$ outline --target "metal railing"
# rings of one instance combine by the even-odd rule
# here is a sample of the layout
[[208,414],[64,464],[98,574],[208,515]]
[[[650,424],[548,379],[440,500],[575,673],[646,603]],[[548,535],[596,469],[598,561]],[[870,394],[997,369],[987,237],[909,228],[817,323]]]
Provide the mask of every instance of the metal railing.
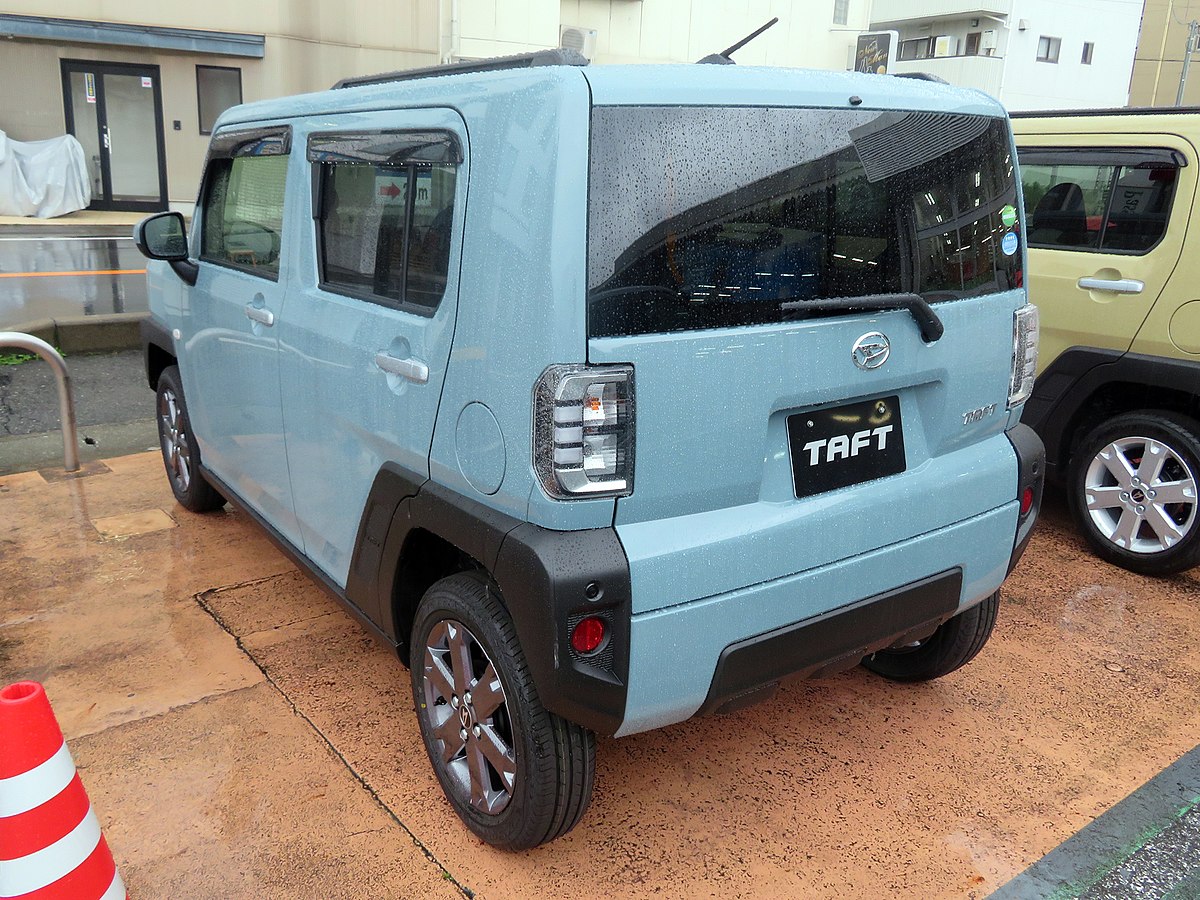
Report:
[[64,467],[67,472],[74,472],[80,470],[75,412],[69,374],[63,357],[48,343],[32,335],[18,332],[0,332],[0,347],[12,347],[36,354],[50,364],[56,379],[59,401],[64,450]]

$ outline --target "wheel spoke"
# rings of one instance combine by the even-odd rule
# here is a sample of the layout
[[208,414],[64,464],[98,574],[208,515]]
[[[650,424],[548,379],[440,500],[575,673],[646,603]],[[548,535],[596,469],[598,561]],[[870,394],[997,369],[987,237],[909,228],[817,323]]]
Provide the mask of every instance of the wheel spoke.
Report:
[[1152,504],[1146,508],[1145,519],[1155,533],[1163,549],[1168,549],[1184,537],[1184,533],[1169,515],[1168,517],[1159,504]]
[[1098,456],[1103,462],[1108,471],[1122,488],[1128,489],[1131,484],[1131,480],[1135,473],[1130,463],[1116,443],[1109,445],[1099,452]]
[[[465,743],[461,736],[461,727],[457,716],[449,713],[442,722],[433,726],[433,734],[442,742],[442,761],[447,764],[455,758],[461,755]],[[448,706],[444,708],[449,710]]]
[[516,773],[515,762],[515,755],[491,726],[482,725],[480,737],[475,741],[481,749],[483,754],[499,776],[506,790],[511,790],[515,782]]
[[1121,513],[1119,521],[1111,537],[1112,542],[1126,549],[1131,546],[1136,535],[1142,518],[1132,511],[1126,509]]
[[1157,505],[1180,503],[1195,504],[1197,500],[1196,484],[1190,479],[1162,483],[1154,486],[1156,496],[1155,501]]
[[1141,460],[1137,470],[1137,475],[1143,484],[1152,486],[1159,477],[1164,464],[1170,457],[1170,451],[1163,445],[1151,439],[1146,439]]
[[1124,504],[1120,496],[1125,490],[1120,487],[1088,487],[1086,493],[1087,509],[1092,510],[1103,510],[1120,507]]
[[486,759],[478,741],[474,741],[467,748],[466,755],[470,776],[470,803],[485,812],[491,812],[489,797],[491,793],[491,782]]
[[480,678],[471,689],[473,707],[477,718],[482,721],[487,720],[505,701],[502,685],[493,665],[489,663],[488,667]]
[[449,637],[448,645],[455,692],[461,696],[469,691],[472,683],[473,677],[470,649],[466,636],[466,629],[457,623],[447,623]]
[[426,649],[425,676],[431,682],[439,697],[449,702],[450,698],[456,693],[453,682],[453,677],[438,653],[430,649]]

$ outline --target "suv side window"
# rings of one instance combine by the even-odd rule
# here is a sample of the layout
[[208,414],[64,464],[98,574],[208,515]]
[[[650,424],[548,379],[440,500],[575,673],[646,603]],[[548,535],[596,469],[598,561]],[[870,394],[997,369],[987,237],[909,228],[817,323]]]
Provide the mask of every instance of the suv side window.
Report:
[[288,129],[271,132],[220,134],[213,140],[205,183],[205,191],[202,206],[201,259],[274,280],[278,279],[284,196],[290,139]]
[[314,164],[314,214],[317,224],[319,279],[322,289],[425,314],[432,314],[444,294],[447,278],[457,167],[462,158],[457,139],[451,133],[422,131],[313,135],[309,141],[309,158]]
[[1020,151],[1023,192],[1028,213],[1028,239],[1029,247],[1143,255],[1159,243],[1166,230],[1179,169],[1184,160],[1172,150],[1131,150],[1024,149]]

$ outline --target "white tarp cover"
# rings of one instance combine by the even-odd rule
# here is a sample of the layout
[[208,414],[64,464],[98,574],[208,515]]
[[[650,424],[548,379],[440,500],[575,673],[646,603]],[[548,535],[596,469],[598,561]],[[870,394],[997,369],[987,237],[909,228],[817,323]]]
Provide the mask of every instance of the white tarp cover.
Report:
[[84,149],[74,136],[68,135],[42,141],[28,142],[14,141],[0,130],[0,215],[46,218],[58,216],[86,208],[91,201],[91,186]]

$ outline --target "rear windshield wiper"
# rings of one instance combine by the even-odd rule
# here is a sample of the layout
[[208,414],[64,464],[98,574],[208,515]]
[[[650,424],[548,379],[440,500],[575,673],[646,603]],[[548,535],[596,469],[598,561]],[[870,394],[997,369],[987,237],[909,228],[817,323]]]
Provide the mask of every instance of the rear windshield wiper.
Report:
[[812,310],[817,312],[840,311],[907,309],[915,320],[925,343],[934,343],[944,334],[944,327],[939,317],[929,304],[920,295],[913,293],[890,293],[853,297],[789,301],[780,304],[780,309],[786,311]]

